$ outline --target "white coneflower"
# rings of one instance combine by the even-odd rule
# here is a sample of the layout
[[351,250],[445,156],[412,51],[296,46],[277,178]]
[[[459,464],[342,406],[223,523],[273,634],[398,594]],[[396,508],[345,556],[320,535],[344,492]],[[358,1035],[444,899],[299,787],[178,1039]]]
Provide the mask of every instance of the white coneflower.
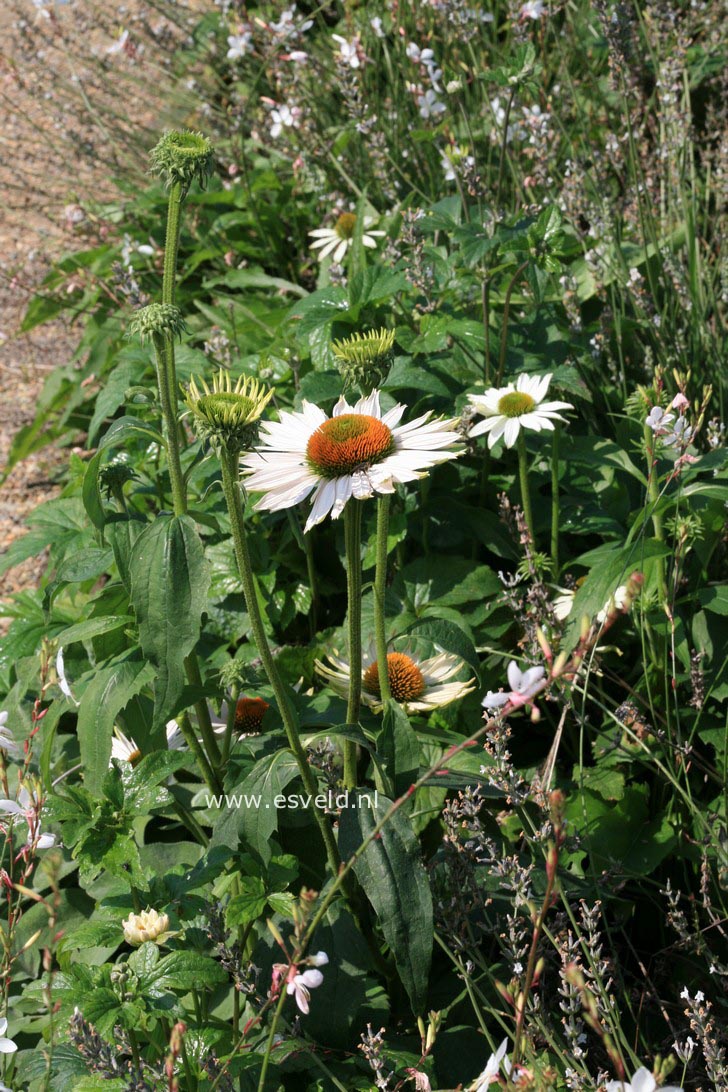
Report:
[[[445,652],[423,659],[401,652],[387,653],[387,670],[392,697],[410,712],[429,712],[463,697],[474,689],[474,678],[464,681],[449,681],[463,668],[463,662],[459,657]],[[347,698],[349,690],[350,667],[347,661],[334,654],[327,654],[328,664],[316,660],[316,669],[336,693]],[[375,710],[382,708],[378,663],[370,653],[363,668],[361,701]]]
[[380,391],[374,390],[369,396],[359,399],[352,407],[342,395],[329,418],[319,407],[305,401],[300,412],[282,412],[280,422],[266,422],[261,428],[261,443],[257,450],[243,457],[242,464],[249,472],[245,482],[247,489],[265,494],[255,505],[259,509],[275,511],[293,507],[314,492],[312,509],[305,527],[306,532],[329,514],[338,519],[351,497],[360,500],[379,494],[393,494],[396,485],[422,478],[430,468],[462,453],[453,446],[460,440],[454,419],[432,419],[429,412],[404,425],[398,425],[407,407],[398,404],[384,414],[380,407]]
[[[129,763],[133,766],[139,762],[142,756],[142,752],[133,737],[127,736],[115,725],[112,740],[112,746],[110,760],[110,767],[113,759]],[[172,750],[186,750],[186,742],[179,726],[175,720],[170,720],[166,725],[166,731],[167,749]]]
[[[333,227],[313,229],[308,234],[317,241],[311,244],[312,249],[320,251],[318,257],[322,259],[330,255],[335,263],[340,263],[343,259],[352,243],[355,235],[357,218],[355,214],[350,212],[343,212],[339,216]],[[375,221],[370,217],[365,217],[362,236],[362,245],[370,249],[376,249],[376,238],[385,236],[385,232],[381,230],[372,230],[369,225]]]
[[480,395],[467,395],[475,410],[484,415],[484,420],[477,423],[470,430],[471,438],[487,432],[489,449],[493,447],[499,439],[504,438],[506,448],[514,447],[521,429],[537,431],[545,430],[554,431],[554,421],[565,421],[558,411],[574,408],[571,404],[559,401],[543,402],[552,377],[551,373],[541,377],[521,374],[515,383],[501,388],[493,388]]

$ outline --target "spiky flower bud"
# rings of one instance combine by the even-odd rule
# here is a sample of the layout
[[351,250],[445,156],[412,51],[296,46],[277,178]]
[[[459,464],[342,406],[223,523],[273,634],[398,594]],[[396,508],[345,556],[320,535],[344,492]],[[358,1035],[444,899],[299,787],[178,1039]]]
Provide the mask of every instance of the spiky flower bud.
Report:
[[199,379],[200,391],[194,377],[190,381],[185,400],[195,429],[200,438],[208,440],[215,449],[235,453],[251,449],[257,440],[259,428],[259,420],[274,391],[266,388],[252,377],[240,377],[233,387],[230,374],[221,368],[213,378],[212,389],[204,379]]
[[172,130],[165,133],[150,153],[151,171],[161,177],[168,187],[179,183],[185,195],[195,179],[204,187],[214,168],[214,154],[211,142],[201,132]]
[[356,385],[366,394],[381,386],[388,376],[391,367],[395,334],[393,330],[383,328],[362,334],[357,333],[347,338],[333,342],[331,348],[339,363],[339,369],[344,379],[345,388]]
[[133,314],[129,327],[129,336],[138,335],[143,343],[158,336],[165,338],[170,335],[173,339],[181,336],[187,329],[180,310],[174,304],[160,303],[152,303],[138,310]]

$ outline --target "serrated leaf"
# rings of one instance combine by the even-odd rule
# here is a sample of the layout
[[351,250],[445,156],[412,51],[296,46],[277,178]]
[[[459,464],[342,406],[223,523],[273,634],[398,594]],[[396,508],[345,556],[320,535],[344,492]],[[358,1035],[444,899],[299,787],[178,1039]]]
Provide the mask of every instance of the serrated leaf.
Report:
[[97,796],[101,795],[103,781],[108,771],[111,752],[112,733],[115,720],[128,703],[146,686],[152,682],[154,675],[153,667],[140,661],[127,660],[108,665],[97,672],[83,693],[79,706],[77,731],[84,774],[84,783],[89,792]]

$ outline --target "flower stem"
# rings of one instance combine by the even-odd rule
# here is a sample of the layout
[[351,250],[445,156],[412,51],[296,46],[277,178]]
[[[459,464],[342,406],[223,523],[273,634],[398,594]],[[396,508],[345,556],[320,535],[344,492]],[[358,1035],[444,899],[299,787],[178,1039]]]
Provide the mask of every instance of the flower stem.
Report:
[[[222,450],[220,454],[223,489],[230,518],[234,546],[255,644],[274,693],[290,748],[296,759],[306,792],[314,798],[318,791],[316,780],[309,764],[300,738],[293,708],[269,646],[258,602],[246,532],[239,483],[238,456]],[[319,826],[326,850],[328,862],[333,874],[337,875],[341,860],[331,827],[325,814],[318,808],[313,808],[314,815]]]
[[[664,541],[664,535],[662,515],[657,511],[660,497],[659,479],[657,471],[657,466],[655,436],[649,426],[644,426],[644,435],[647,459],[648,481],[648,497],[651,508],[651,516],[655,538],[660,542]],[[663,557],[656,558],[658,582],[663,599],[663,602],[667,603],[668,593],[665,571],[665,562]]]
[[[174,304],[176,293],[176,279],[181,221],[182,189],[181,183],[177,182],[169,189],[168,210],[163,271],[162,302],[168,304]],[[177,414],[178,388],[176,374],[174,340],[171,335],[166,338],[167,360],[166,378],[169,390],[169,400],[175,411],[175,440],[177,444]]]
[[[347,709],[347,725],[356,725],[359,720],[362,684],[361,602],[362,586],[361,541],[361,505],[353,498],[347,505],[344,512],[347,571],[349,670],[349,689]],[[357,755],[355,741],[344,740],[344,788],[349,789],[355,788],[357,779],[356,763]]]
[[206,783],[211,792],[216,793],[220,791],[221,785],[198,739],[187,713],[184,713],[180,719],[180,728],[184,738],[190,750],[194,754]]
[[163,433],[165,442],[173,501],[174,512],[177,516],[187,513],[187,499],[180,458],[178,439],[176,397],[172,400],[169,378],[170,349],[171,340],[160,333],[155,333],[153,337],[157,368],[157,377],[163,424]]
[[528,479],[528,474],[527,455],[524,431],[520,429],[518,434],[517,447],[519,467],[520,491],[525,520],[531,540],[535,544],[530,493]]
[[552,578],[557,580],[559,568],[559,517],[560,513],[559,498],[559,464],[560,428],[558,424],[554,427],[551,456],[551,476],[552,498],[551,523],[551,544]]
[[376,563],[374,587],[374,613],[376,650],[381,700],[385,704],[391,697],[387,660],[387,649],[385,615],[385,605],[387,570],[387,549],[388,531],[391,502],[391,495],[383,494],[378,499],[376,554]]

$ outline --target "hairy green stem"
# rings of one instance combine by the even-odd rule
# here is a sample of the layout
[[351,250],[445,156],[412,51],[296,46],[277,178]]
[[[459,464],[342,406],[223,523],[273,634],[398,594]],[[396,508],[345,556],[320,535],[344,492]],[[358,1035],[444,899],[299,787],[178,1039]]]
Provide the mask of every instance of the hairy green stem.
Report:
[[505,367],[507,344],[507,335],[511,298],[513,291],[520,276],[527,266],[529,261],[524,261],[516,270],[508,284],[505,295],[502,322],[499,353],[498,370],[495,386],[499,388],[502,382]]
[[[361,599],[362,590],[361,535],[362,506],[360,502],[352,498],[346,506],[344,513],[347,570],[349,683],[347,710],[347,724],[356,725],[359,721],[362,685]],[[355,741],[344,740],[344,788],[353,790],[357,781],[357,750]]]
[[[223,489],[230,518],[234,547],[255,644],[274,693],[290,748],[296,759],[306,792],[314,798],[318,791],[316,780],[307,759],[305,750],[301,741],[293,708],[269,646],[258,601],[244,521],[244,515],[239,484],[238,455],[223,451],[220,455]],[[325,846],[328,862],[333,874],[337,876],[341,860],[331,826],[325,814],[318,808],[313,808]]]
[[199,741],[188,714],[184,713],[180,719],[179,723],[182,734],[190,750],[195,756],[204,780],[212,793],[217,793],[221,790],[222,786]]
[[387,546],[391,495],[383,494],[378,499],[376,554],[376,563],[374,587],[374,613],[376,650],[381,700],[385,702],[392,698],[388,672],[386,631],[385,604],[387,573]]
[[233,733],[236,721],[237,705],[239,694],[239,690],[237,686],[231,687],[231,699],[228,706],[228,711],[221,755],[221,764],[224,769],[229,758]]
[[559,470],[560,426],[556,423],[553,434],[551,457],[551,482],[552,492],[551,515],[551,544],[552,578],[557,580],[559,568],[559,519],[560,515],[559,496]]
[[154,333],[153,338],[157,368],[157,377],[163,426],[163,432],[167,456],[174,511],[177,516],[185,514],[187,510],[187,497],[181,465],[178,439],[176,397],[173,401],[170,389],[168,339],[160,333]]
[[[646,450],[648,479],[648,497],[651,508],[651,516],[655,537],[659,542],[664,542],[664,533],[662,516],[658,509],[660,497],[659,479],[657,468],[655,434],[649,426],[645,425],[644,430],[644,437]],[[667,603],[668,592],[665,571],[665,561],[663,557],[656,558],[658,582],[663,599],[663,603]]]
[[524,430],[520,428],[518,433],[517,446],[521,498],[525,521],[532,542],[535,546],[534,529],[528,475],[527,455]]

